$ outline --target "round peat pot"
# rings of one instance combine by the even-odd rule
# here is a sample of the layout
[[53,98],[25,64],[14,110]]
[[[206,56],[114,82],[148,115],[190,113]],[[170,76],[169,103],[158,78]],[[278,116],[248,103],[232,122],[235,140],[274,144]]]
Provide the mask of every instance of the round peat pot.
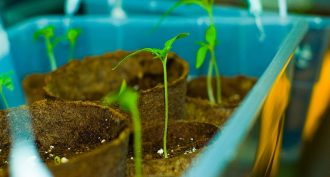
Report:
[[[237,76],[235,77],[221,77],[221,84],[222,104],[223,106],[236,107],[237,107],[247,94],[252,88],[256,82],[256,78],[251,78],[244,76]],[[188,85],[187,94],[188,97],[197,98],[208,100],[206,81],[206,77],[202,76],[203,77],[198,77],[189,81]],[[212,86],[214,94],[215,98],[216,96],[216,79],[212,77]]]
[[33,102],[45,99],[46,95],[46,94],[43,88],[45,85],[45,78],[46,74],[31,74],[33,75],[29,75],[24,78],[22,83],[26,98],[29,104],[33,103]]
[[[128,83],[128,85],[138,90],[140,95],[139,102],[139,110],[143,125],[151,123],[156,123],[164,120],[164,97],[163,74],[163,70],[161,61],[156,59],[150,53],[141,53],[132,57],[122,64],[115,70],[112,69],[122,59],[130,53],[122,51],[118,51],[100,56],[92,57],[88,57],[81,61],[74,61],[67,64],[46,76],[46,85],[44,89],[49,96],[65,100],[83,100],[98,101],[107,94],[118,90],[124,78]],[[167,65],[168,71],[169,110],[169,117],[179,119],[183,117],[186,92],[187,87],[186,80],[189,68],[188,63],[181,59],[173,53],[168,54],[168,61]]]
[[[0,154],[0,164],[4,172],[7,165],[5,162],[8,158],[8,154],[10,145],[9,130],[7,123],[7,119],[13,119],[19,116],[31,116],[32,124],[34,129],[35,141],[41,156],[55,177],[89,177],[93,176],[106,177],[125,177],[128,142],[130,131],[127,121],[123,116],[110,108],[100,106],[93,103],[83,102],[78,101],[74,102],[52,101],[43,100],[35,102],[28,107],[24,106],[8,110],[9,114],[5,111],[0,112],[0,124],[1,130],[0,139],[1,137],[0,148],[2,151]],[[57,157],[69,159],[67,162],[56,165],[53,158]]]
[[[195,122],[181,121],[176,121],[169,124],[168,131],[168,138],[167,146],[169,158],[164,158],[162,153],[163,147],[163,136],[164,124],[159,124],[143,129],[142,139],[143,153],[143,177],[165,176],[172,177],[180,176],[191,163],[193,159],[202,149],[213,136],[217,132],[218,128],[211,124]],[[127,177],[134,177],[134,169],[133,150],[130,150],[127,162]]]
[[234,106],[230,107],[230,106],[215,105],[211,105],[209,101],[204,99],[188,97],[186,99],[185,107],[186,107],[184,119],[188,121],[192,121],[201,122],[212,124],[218,127],[221,127],[234,111],[236,107]]

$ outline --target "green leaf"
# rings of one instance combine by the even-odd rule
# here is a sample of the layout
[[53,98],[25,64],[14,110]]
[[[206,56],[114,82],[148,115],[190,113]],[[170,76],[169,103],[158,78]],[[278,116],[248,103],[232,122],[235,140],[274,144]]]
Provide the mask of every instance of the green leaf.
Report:
[[48,39],[52,38],[55,34],[55,27],[51,25],[47,26],[41,29],[36,31],[34,34],[34,39],[36,39],[36,41],[39,37],[43,37],[47,39]]
[[13,73],[14,72],[10,72],[2,74],[0,76],[0,86],[1,88],[4,87],[11,91],[14,89],[14,86],[11,76]]
[[176,9],[181,6],[186,5],[190,5],[195,4],[205,9],[206,9],[206,8],[201,0],[179,0],[179,1],[173,4],[162,16],[155,26],[153,30],[155,30],[159,28],[159,27],[166,17]]
[[67,34],[67,38],[71,45],[74,45],[76,43],[77,39],[79,36],[81,32],[81,29],[76,28],[72,28],[68,30]]
[[208,29],[207,29],[205,38],[208,43],[212,45],[215,45],[216,39],[216,30],[215,26],[211,25],[211,27],[210,25]]
[[125,93],[125,91],[127,88],[127,84],[126,80],[123,80],[123,81],[120,88],[119,93],[120,96],[124,91]]
[[125,57],[120,61],[118,62],[116,66],[111,69],[113,70],[117,69],[117,67],[121,65],[123,62],[135,55],[142,52],[150,52],[156,56],[159,56],[160,55],[159,51],[160,51],[159,49],[149,48],[145,48],[138,50],[130,54]]
[[164,46],[164,49],[163,49],[166,53],[171,50],[173,43],[178,39],[186,37],[190,34],[188,33],[181,33],[177,35],[167,41],[166,42]]
[[127,111],[130,111],[132,107],[137,107],[138,99],[139,96],[138,95],[137,91],[134,90],[128,87],[126,82],[125,79],[122,83],[122,84],[118,93],[111,93],[106,96],[102,99],[102,103],[106,105],[111,105],[115,103],[115,102],[118,103],[121,108]]
[[208,50],[208,46],[206,45],[202,46],[201,46],[198,51],[197,53],[196,60],[196,68],[199,69],[203,64],[206,58],[206,55]]

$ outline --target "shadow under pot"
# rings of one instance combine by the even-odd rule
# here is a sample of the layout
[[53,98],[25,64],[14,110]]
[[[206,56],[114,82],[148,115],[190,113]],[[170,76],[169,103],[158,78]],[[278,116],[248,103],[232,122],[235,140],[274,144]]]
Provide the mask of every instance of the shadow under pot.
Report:
[[[164,124],[160,124],[143,129],[142,135],[143,171],[143,176],[146,177],[162,176],[171,177],[177,177],[183,174],[184,170],[186,170],[192,162],[194,157],[198,154],[218,130],[217,126],[205,123],[182,121],[176,121],[169,124],[167,141],[168,158],[164,158],[163,149],[163,136]],[[134,160],[133,149],[130,149],[127,162],[127,177],[134,177]]]
[[[112,69],[126,56],[130,54],[129,52],[117,51],[112,53],[108,53],[102,56],[88,57],[81,61],[74,61],[67,64],[55,71],[47,75],[45,90],[48,95],[57,99],[70,100],[81,100],[98,101],[111,92],[118,91],[123,80],[125,79],[129,85],[139,92],[139,109],[142,125],[157,123],[164,120],[164,97],[163,74],[162,61],[154,59],[154,56],[148,53],[141,53],[132,57],[123,63],[115,70]],[[187,85],[186,80],[189,68],[186,62],[173,53],[168,54],[168,61],[167,65],[168,71],[169,112],[169,117],[179,119],[183,117],[185,100]]]
[[[208,99],[206,81],[206,77],[202,76],[194,79],[188,82],[187,96],[186,101],[186,105],[185,120],[190,120],[194,121],[205,122],[213,124],[219,127],[226,121],[239,105],[244,98],[253,87],[257,79],[244,76],[228,77],[221,77],[222,104],[211,104]],[[212,78],[214,96],[216,96],[216,86],[215,78]]]
[[[74,102],[52,101],[43,100],[34,103],[30,106],[24,106],[0,112],[0,126],[1,130],[0,139],[1,139],[0,146],[1,151],[0,156],[0,176],[8,177],[8,166],[11,162],[8,158],[12,141],[10,137],[9,130],[8,120],[22,119],[23,115],[26,118],[31,117],[32,126],[35,137],[34,139],[41,157],[55,177],[89,177],[93,176],[112,177],[125,177],[125,172],[128,147],[128,141],[130,130],[126,119],[120,114],[110,108],[100,106],[93,103],[83,102],[78,101]],[[61,158],[61,164],[55,164],[55,157]],[[22,131],[18,128],[13,131]]]

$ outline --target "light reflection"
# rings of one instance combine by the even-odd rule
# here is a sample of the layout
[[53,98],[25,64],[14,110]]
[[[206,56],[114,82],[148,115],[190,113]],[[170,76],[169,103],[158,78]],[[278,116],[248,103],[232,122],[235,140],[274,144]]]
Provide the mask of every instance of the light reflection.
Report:
[[316,130],[317,130],[318,126],[321,121],[320,119],[325,111],[330,101],[330,49],[326,54],[322,66],[320,74],[320,77],[318,81],[314,86],[310,104],[308,111],[305,127],[304,126],[303,139],[304,141],[308,141],[312,139]]
[[9,160],[9,169],[11,177],[52,177],[52,174],[48,170],[46,166],[42,161],[35,145],[31,121],[30,117],[30,113],[28,109],[23,109],[19,108],[17,109],[9,110],[7,117],[9,123],[11,135],[11,144],[12,142]]
[[[125,19],[127,17],[125,12],[122,7],[122,0],[115,0],[111,13],[111,18],[118,19]],[[108,4],[110,7],[111,3],[113,3],[112,0],[109,0]]]
[[266,36],[265,33],[264,29],[260,16],[263,10],[262,9],[262,5],[260,0],[248,0],[249,6],[249,10],[252,15],[253,13],[254,19],[255,17],[255,22],[260,34],[259,36],[259,40],[262,41],[264,40]]
[[279,156],[281,147],[283,130],[285,112],[288,105],[291,86],[291,83],[288,75],[283,70],[281,75],[277,79],[272,88],[269,95],[266,100],[261,113],[261,122],[259,142],[257,154],[253,169],[252,176],[267,176],[276,177],[279,163]]

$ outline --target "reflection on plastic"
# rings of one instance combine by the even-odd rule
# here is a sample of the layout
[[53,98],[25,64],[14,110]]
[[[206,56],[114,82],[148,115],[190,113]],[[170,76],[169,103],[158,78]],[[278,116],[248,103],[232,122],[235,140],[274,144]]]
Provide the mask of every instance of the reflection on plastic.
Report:
[[0,60],[6,56],[7,54],[8,56],[9,50],[9,43],[7,34],[4,29],[2,23],[1,18],[0,20],[0,45],[1,43],[0,50]]
[[273,177],[277,175],[277,173],[279,162],[279,156],[281,148],[284,118],[285,111],[287,107],[289,99],[291,84],[290,79],[283,69],[279,78],[278,77],[272,88],[269,95],[266,100],[261,113],[261,123],[259,145],[256,159],[251,176],[268,176]]
[[304,126],[303,139],[304,141],[308,141],[312,139],[315,132],[319,125],[320,121],[319,119],[323,116],[322,115],[327,107],[330,100],[330,51],[328,51],[323,62],[324,62],[321,71],[319,80],[314,86],[310,104],[307,116],[305,127]]
[[10,173],[12,177],[52,177],[52,175],[49,171],[44,163],[43,163],[37,150],[37,148],[34,142],[34,138],[32,128],[32,124],[30,118],[30,112],[26,109],[18,109],[12,112],[9,110],[7,117],[10,126],[11,140],[12,145],[10,153],[9,165]]

